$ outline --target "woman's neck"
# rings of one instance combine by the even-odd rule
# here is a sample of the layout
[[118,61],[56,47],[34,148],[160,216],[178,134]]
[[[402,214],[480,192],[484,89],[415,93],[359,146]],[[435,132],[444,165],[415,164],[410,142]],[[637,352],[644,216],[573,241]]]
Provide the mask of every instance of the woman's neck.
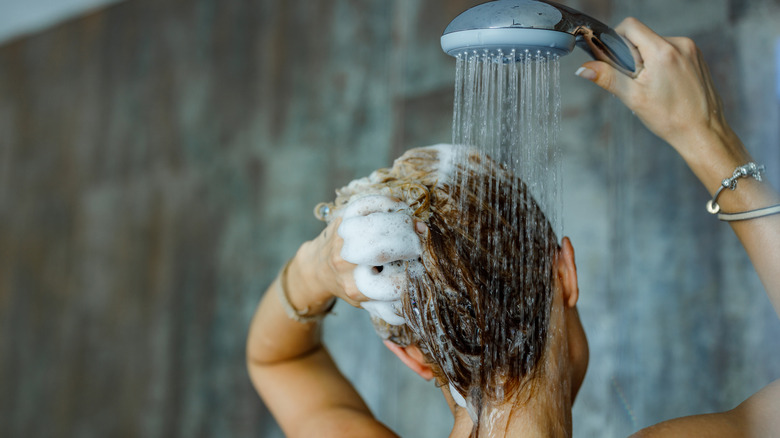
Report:
[[[535,395],[523,403],[519,403],[515,400],[509,401],[497,406],[484,406],[480,418],[479,437],[571,437],[571,408],[569,391],[552,385],[541,385],[535,389]],[[468,437],[472,431],[473,423],[466,410],[458,407],[455,414],[455,423],[450,437]]]
[[[547,348],[541,364],[541,371],[532,384],[525,384],[518,394],[496,406],[483,406],[480,418],[479,437],[570,437],[572,432],[572,396],[571,387],[572,371],[569,358],[568,344],[564,335],[564,323],[560,315],[553,311]],[[472,431],[473,423],[465,408],[458,407],[454,409],[455,423],[450,437],[469,437]]]

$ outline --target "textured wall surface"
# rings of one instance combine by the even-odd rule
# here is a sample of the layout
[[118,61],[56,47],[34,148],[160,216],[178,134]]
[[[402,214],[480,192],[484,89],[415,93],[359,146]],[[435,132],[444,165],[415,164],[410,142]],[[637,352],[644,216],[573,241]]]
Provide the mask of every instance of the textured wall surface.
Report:
[[[450,140],[454,61],[441,52],[437,39],[449,20],[476,1],[131,0],[0,48],[0,437],[66,437],[282,436],[245,376],[243,345],[250,318],[263,290],[303,240],[315,237],[321,226],[310,213],[315,203],[332,198],[334,188],[388,164],[406,148]],[[744,252],[728,228],[703,211],[707,194],[673,151],[644,130],[614,98],[571,74],[586,56],[576,53],[562,60],[564,180],[564,228],[576,247],[581,289],[580,311],[591,345],[591,365],[574,411],[575,436],[623,437],[642,427],[674,416],[728,409],[780,375],[780,325]],[[780,118],[775,63],[766,61],[780,39],[780,4],[775,0],[620,1],[580,0],[566,3],[614,24],[627,14],[637,16],[664,34],[691,36],[702,46],[736,129],[776,184],[780,179]],[[326,323],[326,340],[337,361],[381,420],[405,437],[446,436],[452,421],[438,391],[398,363],[373,335],[365,313],[341,304]]]

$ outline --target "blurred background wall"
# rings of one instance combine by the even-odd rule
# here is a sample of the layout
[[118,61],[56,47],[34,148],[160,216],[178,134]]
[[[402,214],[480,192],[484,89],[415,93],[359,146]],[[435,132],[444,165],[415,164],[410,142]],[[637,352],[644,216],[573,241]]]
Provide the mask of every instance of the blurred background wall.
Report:
[[[302,241],[315,237],[322,225],[310,214],[315,203],[333,198],[333,189],[388,164],[407,148],[450,140],[454,61],[440,51],[438,38],[449,20],[478,1],[456,0],[284,0],[127,0],[0,46],[0,436],[7,437],[278,437],[282,435],[249,384],[244,365],[244,342],[249,320],[264,289]],[[575,436],[619,437],[670,417],[729,409],[780,375],[780,325],[744,253],[728,227],[704,212],[707,194],[674,152],[643,129],[615,99],[572,74],[586,56],[577,52],[562,61],[564,180],[564,229],[577,250],[581,288],[580,311],[591,345],[591,365],[574,410]],[[780,178],[780,87],[778,83],[780,2],[776,0],[572,0],[565,3],[616,25],[626,15],[635,15],[663,34],[693,36],[709,61],[732,122],[758,161],[765,163],[776,186]],[[452,421],[434,385],[424,383],[391,356],[372,333],[365,313],[341,304],[326,323],[325,338],[345,374],[354,382],[378,417],[404,437],[446,436]]]

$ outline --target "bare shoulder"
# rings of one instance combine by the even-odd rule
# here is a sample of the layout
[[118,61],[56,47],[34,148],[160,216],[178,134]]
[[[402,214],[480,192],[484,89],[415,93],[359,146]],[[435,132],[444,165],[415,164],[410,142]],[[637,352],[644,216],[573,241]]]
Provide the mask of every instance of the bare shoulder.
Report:
[[399,438],[395,433],[370,415],[348,408],[334,408],[319,413],[311,417],[304,424],[299,427],[295,436],[305,437],[340,438],[362,438],[366,437],[387,438]]
[[637,432],[631,438],[651,438],[696,436],[717,437],[776,437],[780,435],[780,379],[768,385],[735,408],[729,411],[719,413],[699,415],[674,419],[660,423]]
[[749,436],[742,433],[738,425],[731,414],[731,411],[721,413],[691,416],[679,418],[662,422],[644,429],[632,435],[631,438],[650,438],[673,437],[703,436],[710,437],[738,437]]

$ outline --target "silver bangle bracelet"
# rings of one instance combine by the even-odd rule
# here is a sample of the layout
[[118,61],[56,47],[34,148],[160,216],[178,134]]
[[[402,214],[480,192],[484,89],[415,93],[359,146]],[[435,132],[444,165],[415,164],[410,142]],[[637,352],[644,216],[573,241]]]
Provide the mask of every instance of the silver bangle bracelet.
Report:
[[[712,214],[718,214],[720,211],[720,207],[717,202],[718,199],[724,189],[728,188],[733,191],[737,188],[737,181],[739,178],[752,177],[757,181],[762,181],[762,174],[766,168],[762,165],[758,165],[753,162],[737,167],[730,178],[725,178],[711,200],[707,202],[706,207],[708,212]],[[721,219],[725,221],[730,219]]]

